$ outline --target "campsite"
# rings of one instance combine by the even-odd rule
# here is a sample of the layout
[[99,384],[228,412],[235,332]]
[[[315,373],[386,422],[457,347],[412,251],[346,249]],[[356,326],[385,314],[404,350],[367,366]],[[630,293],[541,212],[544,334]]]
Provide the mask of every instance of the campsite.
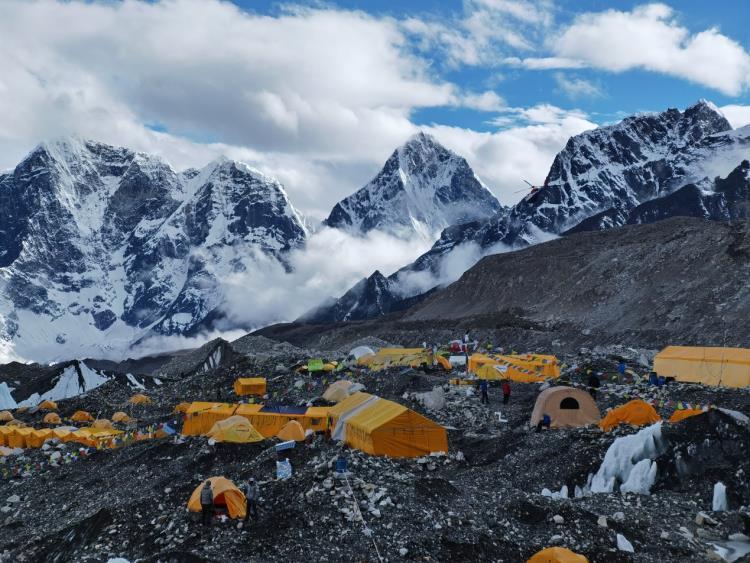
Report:
[[[469,355],[468,365],[447,368],[430,358],[430,349],[408,349],[369,338],[370,358],[344,350],[324,352],[283,346],[278,354],[269,340],[256,335],[244,341],[272,353],[240,355],[211,372],[211,387],[201,372],[136,393],[115,380],[81,396],[9,414],[18,426],[0,426],[6,456],[0,458],[3,499],[0,543],[5,557],[20,561],[57,560],[96,561],[121,556],[144,561],[214,561],[313,560],[348,561],[354,553],[363,561],[448,560],[527,561],[553,554],[592,561],[704,561],[740,551],[749,529],[750,426],[741,413],[750,411],[749,388],[676,381],[653,385],[653,360],[646,351],[618,347],[560,355],[484,351]],[[200,488],[210,478],[220,510],[211,528],[200,525]],[[245,523],[244,483],[251,476],[260,486],[259,517]],[[315,357],[338,358],[339,371],[302,372],[297,368]],[[716,483],[726,487],[726,510],[714,510]],[[489,405],[481,404],[477,385],[484,373],[489,381]],[[511,397],[506,405],[496,375],[501,372],[511,384]],[[600,374],[601,384],[593,398],[587,384],[590,373]],[[605,461],[626,446],[631,463]],[[277,461],[289,461],[291,477],[279,478]],[[550,429],[536,430],[542,415],[551,416]],[[81,425],[79,430],[55,430],[55,425]],[[704,363],[707,378],[714,366]],[[212,400],[219,386],[221,401]]]

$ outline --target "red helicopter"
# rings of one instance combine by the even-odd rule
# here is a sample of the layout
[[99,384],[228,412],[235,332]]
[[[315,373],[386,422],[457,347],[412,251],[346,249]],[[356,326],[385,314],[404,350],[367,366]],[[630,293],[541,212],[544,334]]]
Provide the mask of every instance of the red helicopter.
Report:
[[528,191],[527,195],[523,197],[523,201],[527,201],[535,194],[545,186],[536,186],[525,180],[522,180],[530,187],[515,191],[514,193],[519,193],[523,192]]

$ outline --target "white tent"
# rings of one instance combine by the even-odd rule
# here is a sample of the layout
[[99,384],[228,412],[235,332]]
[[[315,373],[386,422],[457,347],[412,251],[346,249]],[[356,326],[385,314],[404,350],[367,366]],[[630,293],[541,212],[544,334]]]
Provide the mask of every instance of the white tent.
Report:
[[368,355],[374,355],[375,351],[371,348],[367,346],[359,346],[354,348],[349,352],[349,356],[357,360],[361,357]]

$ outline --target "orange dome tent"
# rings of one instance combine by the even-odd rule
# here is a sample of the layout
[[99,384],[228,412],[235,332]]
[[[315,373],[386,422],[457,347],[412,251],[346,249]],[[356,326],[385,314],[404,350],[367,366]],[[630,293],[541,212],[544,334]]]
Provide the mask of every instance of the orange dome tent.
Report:
[[[232,481],[220,476],[208,478],[211,484],[214,502],[214,506],[225,506],[228,514],[232,518],[244,518],[246,514],[246,500],[244,495],[236,486]],[[192,494],[188,502],[188,510],[192,512],[201,512],[200,495],[205,481],[199,484]]]
[[97,429],[112,429],[113,427],[112,423],[110,420],[106,419],[97,419],[92,423],[91,427]]
[[528,559],[527,563],[588,563],[588,559],[584,556],[576,553],[564,547],[550,547],[540,551]]
[[42,421],[46,424],[61,424],[62,422],[60,417],[57,413],[51,412],[47,414],[46,414]]
[[128,403],[135,405],[144,405],[152,403],[151,399],[147,396],[139,393],[134,395],[129,399]]
[[295,420],[292,420],[285,424],[277,434],[278,438],[284,441],[294,440],[295,441],[305,441],[305,431],[299,422]]
[[15,419],[13,416],[9,411],[5,410],[4,411],[0,411],[0,422],[9,422]]
[[662,419],[655,410],[651,404],[639,399],[635,399],[624,404],[609,411],[599,424],[600,428],[605,431],[609,431],[621,424],[629,424],[635,426],[640,426],[652,424]]
[[124,412],[120,411],[116,412],[112,415],[112,422],[119,423],[127,423],[131,420],[129,416]]
[[672,415],[669,420],[670,423],[676,423],[690,417],[699,415],[704,414],[705,411],[698,409],[683,409],[681,410],[676,410]]
[[57,404],[53,401],[49,400],[45,400],[38,405],[38,409],[41,410],[57,410],[58,408]]
[[91,414],[86,411],[82,411],[78,410],[71,416],[71,420],[77,422],[91,422],[94,420]]

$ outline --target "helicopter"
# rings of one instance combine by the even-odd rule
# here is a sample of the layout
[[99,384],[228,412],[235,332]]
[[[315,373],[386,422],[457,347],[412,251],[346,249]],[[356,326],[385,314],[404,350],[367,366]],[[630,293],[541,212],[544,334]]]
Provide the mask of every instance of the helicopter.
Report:
[[536,186],[532,184],[526,180],[522,180],[530,187],[519,190],[515,191],[514,193],[519,193],[523,192],[528,191],[528,194],[524,196],[523,201],[527,201],[535,194],[545,186]]

